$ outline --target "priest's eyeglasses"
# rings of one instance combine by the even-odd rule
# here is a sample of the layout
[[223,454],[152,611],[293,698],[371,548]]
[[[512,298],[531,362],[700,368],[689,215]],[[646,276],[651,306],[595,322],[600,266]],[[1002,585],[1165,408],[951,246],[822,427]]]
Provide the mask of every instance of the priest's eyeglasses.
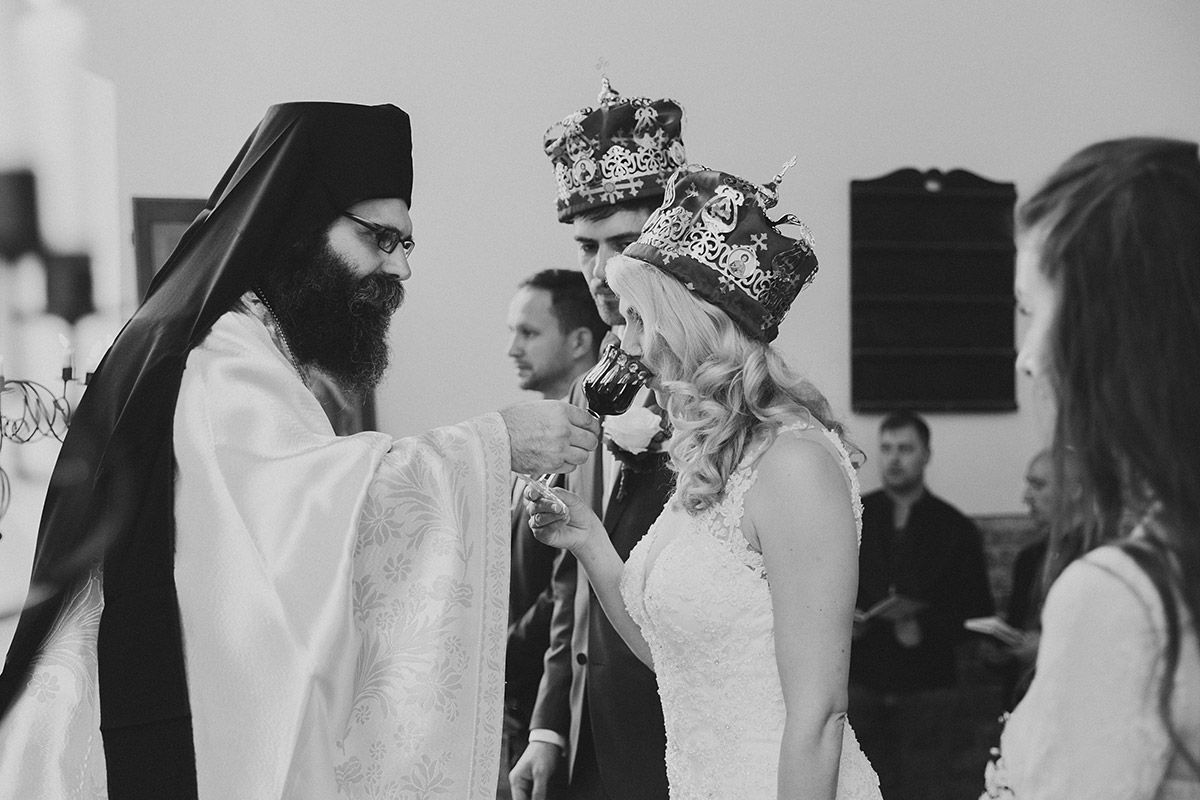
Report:
[[393,227],[373,222],[346,211],[342,211],[341,215],[350,219],[374,235],[377,247],[386,254],[392,254],[398,246],[402,247],[406,257],[410,256],[415,247],[415,241],[411,238],[405,238],[400,231]]

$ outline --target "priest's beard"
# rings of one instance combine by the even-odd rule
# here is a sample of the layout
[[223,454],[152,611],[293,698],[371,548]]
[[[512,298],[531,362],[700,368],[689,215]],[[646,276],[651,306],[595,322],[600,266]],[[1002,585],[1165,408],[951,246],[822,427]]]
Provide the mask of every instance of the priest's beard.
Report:
[[330,248],[324,232],[293,245],[269,270],[262,287],[297,361],[307,367],[314,367],[328,376],[345,392],[359,398],[365,397],[377,387],[386,371],[389,359],[387,334],[392,316],[404,300],[404,288],[398,276],[381,272],[361,276],[356,274],[348,262]]

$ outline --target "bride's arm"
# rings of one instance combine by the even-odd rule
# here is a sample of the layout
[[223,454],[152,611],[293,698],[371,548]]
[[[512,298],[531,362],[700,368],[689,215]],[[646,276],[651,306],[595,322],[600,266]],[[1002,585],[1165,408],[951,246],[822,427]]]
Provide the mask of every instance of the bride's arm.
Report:
[[529,508],[531,529],[538,540],[555,547],[569,549],[576,558],[595,592],[608,619],[633,653],[653,670],[651,654],[640,628],[627,611],[620,589],[620,581],[624,566],[602,524],[595,514],[578,496],[564,490],[556,490],[557,498],[566,505],[566,511],[555,509],[551,501],[545,498],[539,499],[539,491],[531,486],[526,493],[527,500],[533,501]]
[[855,523],[847,481],[841,466],[820,443],[782,435],[762,458],[756,483],[746,495],[746,518],[763,551],[773,605],[776,654],[786,711],[778,780],[778,798],[835,798],[846,709],[850,645],[858,566]]

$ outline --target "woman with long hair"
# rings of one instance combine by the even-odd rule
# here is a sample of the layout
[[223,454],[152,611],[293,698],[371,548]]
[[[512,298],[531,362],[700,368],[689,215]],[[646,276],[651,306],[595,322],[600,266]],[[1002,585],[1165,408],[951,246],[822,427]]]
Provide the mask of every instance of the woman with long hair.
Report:
[[759,187],[731,175],[693,166],[681,171],[639,238],[606,268],[626,322],[621,346],[652,372],[650,383],[674,430],[667,448],[677,477],[674,497],[623,565],[598,519],[578,497],[559,490],[557,499],[528,489],[532,527],[542,541],[572,550],[583,567],[606,613],[633,651],[656,672],[667,730],[667,770],[672,800],[714,797],[880,798],[877,781],[845,719],[850,638],[857,581],[858,489],[848,445],[821,392],[793,372],[770,344],[789,305],[817,269],[809,237],[789,238],[776,226],[800,221],[791,216],[772,222],[764,212],[774,204],[776,180]]
[[1094,144],[1068,159],[1018,211],[1017,301],[1029,324],[1017,367],[1050,387],[1058,404],[1054,446],[1060,472],[1069,452],[1079,459],[1088,515],[1084,554],[1057,576],[1046,600],[1035,676],[1028,692],[1009,718],[1001,742],[1002,757],[988,770],[989,797],[1115,799],[1200,797],[1200,172],[1197,144],[1166,139],[1131,138]]

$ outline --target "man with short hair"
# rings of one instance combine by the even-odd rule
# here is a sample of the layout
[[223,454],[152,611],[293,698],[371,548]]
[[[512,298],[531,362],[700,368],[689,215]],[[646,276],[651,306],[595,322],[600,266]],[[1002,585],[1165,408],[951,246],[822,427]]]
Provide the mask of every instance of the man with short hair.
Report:
[[1073,453],[1065,454],[1060,473],[1054,462],[1054,453],[1048,448],[1040,451],[1031,459],[1024,476],[1025,487],[1022,496],[1034,526],[1032,540],[1021,548],[1014,559],[1005,621],[1020,634],[1015,644],[991,646],[989,662],[1000,667],[1003,679],[1002,698],[1006,709],[1011,710],[1020,700],[1028,686],[1040,641],[1041,611],[1049,584],[1068,563],[1078,556],[1082,548],[1080,467]]
[[539,392],[545,399],[560,399],[566,397],[573,382],[597,362],[600,344],[609,330],[608,325],[599,316],[583,275],[577,270],[548,269],[537,273],[522,281],[510,304],[508,315],[510,338],[508,355],[516,365],[520,389]]
[[[930,428],[922,417],[907,410],[886,415],[879,428],[881,489],[863,496],[863,525],[855,632],[851,655],[849,717],[866,755],[879,774],[882,793],[888,799],[945,797],[943,780],[953,779],[955,685],[957,681],[956,645],[967,637],[964,620],[994,613],[980,534],[969,518],[927,489],[924,473],[931,457]],[[906,599],[899,614],[884,613],[863,622],[860,617],[891,594]]]
[[[600,318],[583,274],[577,270],[547,269],[522,281],[509,306],[508,325],[511,335],[508,354],[515,362],[520,388],[540,392],[545,399],[565,398],[572,384],[597,362],[600,343],[609,329]],[[518,477],[513,486],[511,565],[508,634],[505,667],[505,724],[500,784],[502,797],[508,790],[508,774],[528,744],[529,723],[543,670],[543,660],[549,641],[550,618],[553,609],[552,570],[560,551],[536,540],[531,531],[523,495],[525,481]],[[556,476],[554,485],[561,485],[561,476]]]
[[[530,744],[510,775],[514,799],[543,798],[554,776],[567,771],[571,800],[666,800],[668,792],[665,770],[665,732],[655,676],[627,647],[605,616],[584,575],[568,554],[555,574],[555,607],[543,678],[531,723]],[[558,219],[572,226],[580,262],[601,318],[619,333],[625,322],[618,310],[616,297],[606,283],[605,263],[637,239],[646,220],[660,204],[672,174],[687,161],[681,137],[682,108],[670,99],[622,98],[604,78],[597,106],[573,113],[547,131],[543,146],[553,165],[558,192]],[[608,441],[606,447],[567,478],[567,488],[586,499],[604,522],[620,557],[624,559],[660,513],[670,493],[673,479],[663,454],[649,451],[634,458]],[[574,404],[587,405],[578,383],[569,396]],[[652,395],[644,391],[634,406],[652,404]]]
[[509,473],[571,470],[595,444],[598,427],[581,410],[562,403],[535,400],[405,440],[374,432],[337,437],[306,381],[316,369],[351,393],[372,390],[386,366],[388,320],[401,301],[413,246],[411,132],[408,116],[395,106],[295,103],[273,106],[250,137],[96,371],[70,425],[47,496],[29,596],[0,681],[0,784],[15,797],[102,796],[126,798],[358,798],[439,792],[481,800],[494,792],[501,724],[499,663],[504,649]]

